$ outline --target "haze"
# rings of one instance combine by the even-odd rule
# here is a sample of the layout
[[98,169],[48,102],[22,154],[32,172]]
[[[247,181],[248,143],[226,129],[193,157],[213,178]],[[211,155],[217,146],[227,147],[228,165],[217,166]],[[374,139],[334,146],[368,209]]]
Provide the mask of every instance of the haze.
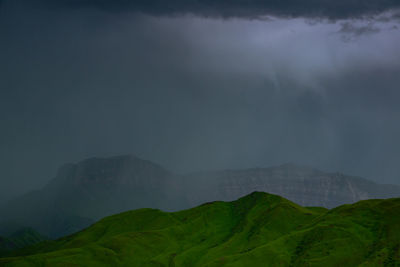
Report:
[[138,1],[78,1],[67,0],[56,2],[42,1],[2,0],[0,7],[0,194],[5,198],[40,187],[51,179],[60,165],[95,156],[107,156],[131,153],[159,163],[177,173],[213,169],[263,167],[290,162],[308,165],[328,171],[337,171],[365,177],[380,183],[400,184],[400,104],[400,21],[396,1],[369,1],[373,9],[360,3],[357,10],[353,5],[327,8],[305,4],[302,9],[289,2],[277,7],[259,5],[260,1],[249,1],[255,5],[244,6],[216,1],[216,5],[184,5],[179,1],[170,1],[168,8],[155,1],[142,2]]

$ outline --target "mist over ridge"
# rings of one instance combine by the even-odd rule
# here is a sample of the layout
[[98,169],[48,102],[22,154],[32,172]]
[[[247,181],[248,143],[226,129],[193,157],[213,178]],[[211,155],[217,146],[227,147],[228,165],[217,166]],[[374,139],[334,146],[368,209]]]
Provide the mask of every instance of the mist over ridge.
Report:
[[[143,158],[149,158],[178,173],[185,173],[204,170],[236,169],[273,166],[291,162],[333,172],[339,172],[368,178],[378,183],[399,184],[400,127],[398,123],[399,113],[400,44],[397,1],[306,1],[301,5],[295,1],[283,1],[280,5],[270,1],[250,1],[244,6],[238,1],[201,2],[198,7],[191,2],[171,1],[166,5],[159,1],[30,1],[1,1],[0,16],[0,160],[1,164],[0,195],[7,199],[44,186],[62,163],[79,161],[84,158],[134,153]],[[267,14],[262,18],[257,18],[258,14]]]
[[316,206],[330,208],[372,198],[391,198],[400,196],[400,186],[378,184],[362,178],[349,176],[339,173],[327,173],[310,167],[288,164],[266,168],[260,168],[197,172],[184,175],[172,172],[153,162],[129,155],[104,158],[91,158],[72,164],[65,164],[59,168],[56,177],[40,190],[34,191],[13,199],[0,206],[0,233],[9,225],[15,224],[35,229],[42,235],[52,238],[56,238],[76,232],[87,227],[103,217],[134,209],[147,208],[160,209],[166,211],[175,211],[191,208],[204,203],[216,201],[231,201],[256,191],[280,195],[302,206]]

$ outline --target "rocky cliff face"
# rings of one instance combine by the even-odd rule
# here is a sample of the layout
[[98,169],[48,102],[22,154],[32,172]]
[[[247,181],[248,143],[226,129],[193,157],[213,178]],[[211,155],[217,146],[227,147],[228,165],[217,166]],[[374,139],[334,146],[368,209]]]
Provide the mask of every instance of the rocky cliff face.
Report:
[[67,164],[61,167],[59,170],[55,181],[61,181],[65,183],[86,187],[90,187],[94,185],[103,185],[115,187],[122,186],[129,186],[127,187],[142,185],[153,187],[157,187],[160,183],[164,182],[166,177],[170,175],[168,171],[156,164],[146,160],[140,159],[131,155],[108,158],[93,158],[82,161],[76,164]]
[[277,167],[195,173],[181,176],[176,175],[156,164],[133,156],[121,156],[109,158],[93,158],[74,164],[67,164],[60,168],[55,178],[41,190],[31,192],[8,203],[0,209],[0,222],[5,221],[15,222],[23,226],[29,226],[50,237],[57,237],[77,231],[88,226],[94,221],[106,216],[128,210],[142,208],[158,208],[163,210],[172,211],[191,207],[207,202],[219,200],[231,201],[255,191],[277,194],[304,206],[321,206],[330,208],[368,198],[387,198],[400,196],[400,187],[379,185],[365,179],[343,175],[338,173],[327,173],[310,168],[288,164]]
[[[57,207],[65,207],[66,212],[77,214],[81,216],[98,219],[107,215],[120,212],[131,209],[149,207],[163,208],[164,201],[167,197],[167,193],[165,190],[167,182],[171,179],[172,174],[157,164],[131,156],[121,156],[109,158],[94,158],[82,161],[76,164],[69,164],[62,167],[59,171],[56,178],[43,190],[49,192],[59,192],[57,198]],[[70,197],[74,194],[74,198]]]
[[22,225],[31,227],[51,237],[57,237],[74,232],[88,226],[93,222],[105,216],[132,209],[152,207],[157,208],[165,208],[170,198],[166,190],[166,184],[171,178],[172,174],[157,164],[131,156],[120,156],[109,158],[93,158],[74,164],[67,164],[61,167],[53,180],[41,190],[31,192],[7,203],[0,211],[3,220],[15,222]]
[[291,164],[286,164],[278,167],[238,170],[230,170],[192,174],[188,180],[193,181],[197,181],[193,188],[188,191],[194,191],[188,197],[192,204],[196,204],[214,200],[223,200],[230,201],[246,195],[255,191],[261,191],[279,195],[284,197],[303,206],[320,206],[331,208],[344,204],[349,204],[361,200],[373,198],[387,198],[400,196],[400,186],[379,185],[365,179],[356,177],[348,176],[338,173],[327,173],[307,167],[299,166]]

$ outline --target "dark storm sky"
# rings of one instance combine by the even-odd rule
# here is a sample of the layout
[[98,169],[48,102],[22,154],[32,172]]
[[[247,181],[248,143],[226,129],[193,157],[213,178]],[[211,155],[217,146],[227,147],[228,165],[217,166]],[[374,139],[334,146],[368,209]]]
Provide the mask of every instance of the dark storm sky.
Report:
[[175,171],[184,172],[197,170],[267,166],[289,162],[311,165],[329,171],[339,171],[366,177],[378,182],[400,184],[400,25],[399,0],[337,1],[330,0],[284,1],[261,0],[245,1],[182,1],[74,0],[46,1],[0,0],[0,194],[5,197],[39,187],[53,177],[58,166],[66,162],[74,162],[91,156],[107,156],[130,153],[155,161]]

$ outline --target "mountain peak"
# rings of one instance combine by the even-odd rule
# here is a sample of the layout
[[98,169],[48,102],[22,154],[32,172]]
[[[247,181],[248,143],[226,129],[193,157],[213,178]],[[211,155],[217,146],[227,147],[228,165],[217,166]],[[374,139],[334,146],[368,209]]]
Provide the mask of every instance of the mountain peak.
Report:
[[102,183],[111,184],[115,183],[122,184],[126,184],[140,182],[141,179],[150,180],[154,177],[168,176],[169,172],[159,165],[150,161],[142,159],[132,155],[123,155],[121,156],[116,156],[107,158],[97,157],[86,159],[77,163],[72,163],[66,164],[60,167],[57,174],[56,180],[61,180],[65,182],[76,184],[81,184]]
[[[319,266],[358,266],[365,263],[369,266],[395,266],[398,261],[398,253],[400,230],[398,223],[400,211],[400,199],[362,201],[352,205],[346,205],[330,211],[322,208],[304,208],[278,196],[260,192],[254,192],[234,202],[216,202],[173,213],[168,213],[153,209],[141,209],[117,214],[103,219],[78,233],[50,242],[43,243],[39,246],[15,252],[12,257],[0,258],[0,265],[10,265],[17,266],[32,262],[38,265],[45,265],[51,260],[52,265],[70,265],[74,263],[84,265],[127,265],[147,266],[157,264],[161,266],[220,266],[224,265],[251,266],[307,266],[315,262]],[[376,229],[386,229],[389,234],[382,234]],[[133,249],[136,253],[126,253]]]
[[307,165],[298,164],[290,162],[288,163],[284,163],[284,164],[272,167],[270,168],[277,169],[292,171],[311,172],[322,172],[322,171]]
[[261,203],[275,204],[287,200],[277,195],[264,192],[260,191],[255,191],[245,196],[244,196],[233,202],[234,203],[241,205],[249,206],[253,206],[258,204]]

